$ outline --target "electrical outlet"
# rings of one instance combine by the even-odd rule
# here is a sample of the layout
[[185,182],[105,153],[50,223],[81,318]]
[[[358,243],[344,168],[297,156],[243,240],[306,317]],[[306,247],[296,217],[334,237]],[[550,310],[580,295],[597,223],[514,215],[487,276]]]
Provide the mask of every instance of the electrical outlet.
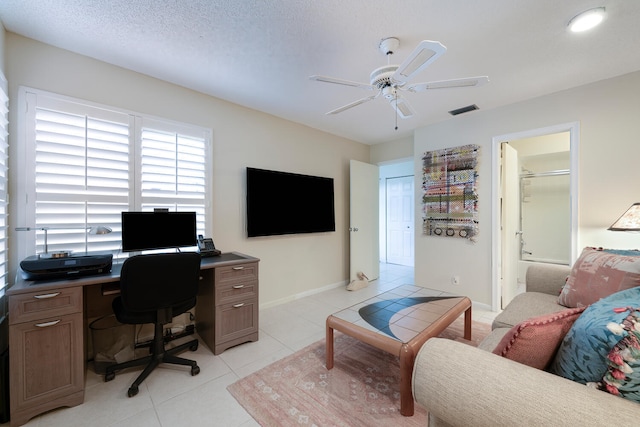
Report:
[[460,277],[458,276],[452,276],[451,279],[451,284],[454,285],[459,285],[460,283]]

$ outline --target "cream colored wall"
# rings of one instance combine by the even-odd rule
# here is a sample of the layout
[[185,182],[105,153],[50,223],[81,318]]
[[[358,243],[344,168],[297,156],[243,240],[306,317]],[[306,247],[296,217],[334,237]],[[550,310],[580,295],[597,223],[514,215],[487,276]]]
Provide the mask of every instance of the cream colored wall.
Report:
[[518,157],[536,156],[538,155],[570,151],[570,132],[560,132],[547,135],[538,136],[529,138],[524,138],[513,141],[509,141],[509,144],[518,151]]
[[[348,275],[348,209],[349,160],[369,161],[370,151],[369,146],[332,135],[133,72],[50,46],[10,33],[6,33],[7,74],[12,102],[17,99],[18,87],[22,85],[146,114],[208,127],[213,130],[213,197],[211,233],[217,246],[224,251],[238,251],[260,258],[260,303],[263,307],[323,288],[347,283]],[[245,170],[249,166],[335,178],[336,232],[247,239],[245,228]],[[18,201],[16,182],[22,177],[16,169],[16,161],[10,157],[10,181],[11,200]],[[17,145],[16,110],[10,112],[10,145]],[[12,258],[10,267],[14,272],[19,261]],[[14,214],[10,218],[10,227],[16,227]],[[12,233],[10,237],[16,239],[21,237]],[[9,212],[16,212],[13,203]]]
[[[639,127],[640,105],[637,101],[640,85],[640,71],[630,74],[492,110],[474,112],[417,130],[414,142],[415,175],[417,192],[416,200],[420,200],[421,168],[420,158],[425,151],[476,143],[481,146],[479,165],[479,233],[476,244],[466,240],[422,235],[417,225],[422,223],[420,203],[416,203],[416,259],[415,282],[420,285],[469,296],[472,300],[490,305],[492,301],[492,234],[491,225],[493,210],[491,195],[492,185],[492,137],[579,121],[580,125],[579,145],[578,244],[580,248],[588,245],[621,248],[640,248],[640,236],[605,230],[634,202],[640,201],[640,194],[636,185],[640,180],[638,161],[640,157]],[[460,276],[460,285],[450,285],[452,275]]]
[[413,136],[410,136],[385,143],[373,145],[371,147],[371,156],[370,163],[375,164],[382,164],[390,162],[395,162],[401,159],[408,159],[413,158],[414,153],[413,146]]

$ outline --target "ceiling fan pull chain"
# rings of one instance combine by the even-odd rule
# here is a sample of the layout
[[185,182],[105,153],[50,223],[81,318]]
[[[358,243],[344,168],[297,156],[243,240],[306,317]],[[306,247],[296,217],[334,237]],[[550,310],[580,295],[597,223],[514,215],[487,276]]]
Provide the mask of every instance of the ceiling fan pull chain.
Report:
[[397,126],[398,120],[398,106],[397,108],[398,96],[397,91],[395,91],[395,129],[397,132],[398,128],[398,124]]

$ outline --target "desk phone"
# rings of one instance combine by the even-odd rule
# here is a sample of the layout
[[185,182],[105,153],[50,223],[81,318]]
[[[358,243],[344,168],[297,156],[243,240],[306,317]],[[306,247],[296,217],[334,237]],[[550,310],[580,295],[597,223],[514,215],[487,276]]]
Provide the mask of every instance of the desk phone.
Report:
[[198,235],[198,250],[202,257],[217,256],[221,255],[221,251],[216,249],[214,244],[212,238],[205,238],[201,235]]

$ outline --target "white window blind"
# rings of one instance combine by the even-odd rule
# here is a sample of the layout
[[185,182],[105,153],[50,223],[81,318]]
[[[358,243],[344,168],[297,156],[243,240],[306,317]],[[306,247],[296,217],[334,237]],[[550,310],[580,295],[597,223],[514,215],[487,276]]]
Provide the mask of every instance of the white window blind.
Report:
[[140,197],[142,210],[152,210],[156,208],[167,208],[173,211],[196,211],[199,231],[204,229],[206,198],[206,140],[205,136],[197,136],[185,134],[180,131],[171,131],[161,130],[162,124],[144,119],[141,134]]
[[93,235],[86,232],[92,226],[105,225],[119,230],[120,212],[129,208],[129,115],[108,113],[98,109],[89,108],[81,109],[78,105],[40,97],[35,108],[34,126],[35,130],[35,206],[35,228],[49,228],[36,232],[36,243],[38,252],[70,251],[75,252],[114,250],[119,246],[120,237],[115,233],[104,235]]
[[[36,253],[63,251],[79,252],[108,251],[118,255],[121,242],[121,211],[168,209],[172,211],[196,211],[198,215],[198,233],[206,234],[205,207],[207,203],[207,180],[208,130],[197,127],[148,118],[129,113],[90,105],[49,94],[37,93],[27,98],[35,105],[27,109],[27,128],[33,127],[33,155],[27,150],[26,157],[35,169],[32,191],[35,202],[27,201],[27,219],[33,214],[34,223],[24,225],[37,228],[35,235],[35,245],[33,249]],[[108,226],[114,231],[109,234],[94,235],[86,232],[94,226]],[[29,195],[29,182],[25,191]]]
[[7,93],[7,82],[3,74],[0,71],[0,320],[5,314],[4,294],[7,286],[7,272],[8,268],[7,263],[8,258],[7,249],[7,186],[8,178],[7,169],[8,158],[7,154],[8,150],[8,107],[9,101]]

